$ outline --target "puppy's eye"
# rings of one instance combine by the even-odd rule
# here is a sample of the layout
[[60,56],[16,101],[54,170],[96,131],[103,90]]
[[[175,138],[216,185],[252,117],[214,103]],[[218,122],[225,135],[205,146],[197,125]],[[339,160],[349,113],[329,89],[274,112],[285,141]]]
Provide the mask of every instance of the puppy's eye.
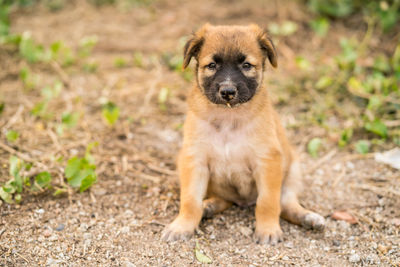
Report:
[[209,64],[205,67],[208,68],[210,70],[215,70],[217,66],[216,63],[213,62]]
[[250,64],[251,63],[246,62],[242,64],[242,68],[245,70],[249,70],[254,66]]

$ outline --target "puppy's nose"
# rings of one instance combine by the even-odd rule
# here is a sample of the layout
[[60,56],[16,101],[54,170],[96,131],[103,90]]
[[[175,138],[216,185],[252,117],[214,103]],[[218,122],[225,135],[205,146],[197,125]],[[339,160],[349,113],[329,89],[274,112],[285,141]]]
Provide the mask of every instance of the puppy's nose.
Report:
[[223,99],[227,101],[229,101],[233,99],[236,96],[237,90],[235,87],[224,87],[220,89],[220,94]]

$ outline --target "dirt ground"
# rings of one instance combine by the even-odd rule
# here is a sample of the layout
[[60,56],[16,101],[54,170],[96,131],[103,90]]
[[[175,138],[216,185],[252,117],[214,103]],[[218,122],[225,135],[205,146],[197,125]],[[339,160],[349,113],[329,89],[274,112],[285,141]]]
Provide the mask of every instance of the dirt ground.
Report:
[[[288,128],[288,134],[301,155],[305,186],[301,198],[302,204],[326,217],[327,225],[325,232],[315,232],[281,221],[284,241],[275,246],[256,245],[253,239],[254,223],[254,207],[246,208],[235,206],[211,219],[203,220],[194,238],[186,242],[163,243],[160,239],[161,231],[177,214],[179,203],[175,167],[175,158],[182,139],[181,125],[184,119],[186,93],[190,84],[178,73],[169,69],[154,58],[166,52],[181,53],[181,38],[189,34],[205,22],[220,24],[244,24],[252,22],[265,26],[271,21],[280,22],[288,19],[298,23],[299,29],[294,36],[278,38],[279,66],[278,70],[267,70],[266,82],[276,98],[285,93],[285,80],[295,74],[294,57],[299,54],[321,64],[329,62],[327,55],[339,50],[336,44],[340,36],[359,36],[360,28],[355,21],[337,21],[332,25],[329,37],[323,40],[314,38],[306,22],[309,17],[307,10],[295,1],[160,1],[126,10],[113,6],[95,7],[85,1],[73,1],[60,11],[54,13],[40,7],[12,15],[12,32],[30,31],[35,40],[46,45],[59,39],[74,48],[84,36],[97,35],[99,41],[90,58],[99,63],[97,72],[88,73],[72,68],[66,71],[66,87],[51,105],[58,113],[67,110],[77,110],[84,114],[77,127],[60,137],[53,132],[55,121],[45,124],[28,113],[41,96],[38,90],[24,91],[17,75],[23,63],[0,49],[0,95],[7,105],[0,122],[22,133],[17,145],[18,151],[42,162],[62,182],[62,170],[54,158],[83,153],[87,144],[93,141],[100,143],[93,153],[97,163],[98,183],[86,193],[55,197],[50,194],[26,195],[20,205],[8,205],[3,203],[0,207],[0,266],[178,266],[201,265],[196,259],[194,250],[197,243],[205,255],[212,259],[213,266],[400,266],[400,196],[400,174],[395,169],[376,163],[372,157],[362,157],[328,145],[319,159],[312,159],[305,151],[305,145],[313,136],[328,136],[327,131],[314,127]],[[101,98],[110,99],[121,108],[120,121],[112,128],[104,124],[101,117]],[[144,67],[115,68],[113,59],[120,57],[131,59],[135,50],[144,54]],[[277,107],[285,125],[296,122],[301,103],[297,105],[281,105]],[[356,224],[333,220],[330,215],[337,210],[347,210],[359,220]],[[39,82],[44,84],[57,78],[55,71],[40,65],[34,69],[40,76]],[[7,181],[9,153],[0,148],[1,182]],[[160,110],[157,100],[158,93],[162,87],[171,88],[166,111]],[[0,140],[5,140],[3,131]]]

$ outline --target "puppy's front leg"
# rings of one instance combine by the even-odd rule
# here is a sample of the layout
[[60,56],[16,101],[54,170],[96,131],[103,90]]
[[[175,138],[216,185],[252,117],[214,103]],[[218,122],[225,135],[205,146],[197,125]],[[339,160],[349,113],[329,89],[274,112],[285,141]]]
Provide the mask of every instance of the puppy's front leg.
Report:
[[280,241],[282,237],[282,233],[279,222],[280,214],[280,198],[282,181],[283,177],[282,164],[280,153],[274,153],[273,157],[264,161],[265,165],[260,170],[256,178],[258,196],[256,206],[256,240],[258,243],[271,244],[275,244]]
[[178,164],[180,180],[180,210],[176,219],[170,224],[165,229],[162,237],[164,241],[188,240],[193,234],[201,219],[203,211],[202,202],[206,194],[209,177],[208,169],[206,164],[198,163],[194,162],[193,157],[181,153]]

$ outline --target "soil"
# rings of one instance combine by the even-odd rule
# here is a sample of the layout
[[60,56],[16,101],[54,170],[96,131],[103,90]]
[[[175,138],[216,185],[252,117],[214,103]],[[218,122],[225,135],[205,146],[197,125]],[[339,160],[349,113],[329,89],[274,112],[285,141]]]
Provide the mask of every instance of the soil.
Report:
[[[54,133],[57,118],[46,122],[33,117],[29,111],[40,99],[40,90],[25,90],[18,77],[19,69],[25,64],[6,48],[0,49],[0,96],[7,105],[0,119],[1,142],[5,142],[3,129],[11,128],[20,132],[21,136],[13,148],[46,166],[60,184],[64,183],[61,166],[55,159],[84,153],[87,144],[96,140],[100,145],[92,151],[97,163],[98,182],[87,192],[55,197],[49,193],[24,195],[21,205],[10,205],[3,203],[0,207],[0,266],[178,266],[201,265],[195,257],[196,242],[203,253],[212,259],[213,266],[400,266],[400,178],[399,171],[378,163],[371,157],[352,154],[350,150],[338,150],[334,144],[326,145],[318,159],[311,158],[306,152],[305,144],[314,136],[330,137],[326,130],[315,127],[288,128],[288,136],[301,155],[305,186],[300,201],[306,207],[323,215],[328,223],[324,232],[315,232],[281,221],[284,241],[275,246],[256,245],[253,239],[254,223],[254,207],[246,208],[235,206],[209,219],[203,220],[194,238],[185,242],[163,243],[160,239],[161,231],[177,214],[179,203],[175,160],[182,138],[181,126],[184,121],[186,93],[190,85],[179,72],[173,71],[159,61],[159,55],[181,53],[182,39],[206,22],[218,24],[246,24],[252,22],[265,26],[272,22],[295,21],[300,27],[293,36],[277,38],[276,43],[279,53],[279,69],[267,70],[266,81],[276,100],[286,94],[284,85],[288,77],[296,76],[295,56],[302,55],[316,64],[327,64],[339,49],[337,45],[340,37],[362,36],[365,29],[351,21],[337,21],[333,23],[328,37],[324,39],[316,38],[308,27],[310,15],[303,5],[295,1],[156,1],[128,9],[116,5],[97,7],[84,1],[70,1],[61,11],[53,12],[41,6],[12,14],[12,32],[30,32],[35,40],[46,45],[58,40],[76,48],[83,37],[96,35],[99,41],[89,59],[98,63],[97,72],[89,73],[73,67],[65,69],[65,87],[59,98],[51,102],[49,109],[54,110],[56,117],[65,111],[78,111],[83,115],[76,128],[66,131],[62,137]],[[100,99],[108,98],[120,107],[121,113],[119,121],[113,128],[102,122]],[[276,105],[285,126],[294,123],[302,106],[300,97],[295,105]],[[51,83],[61,74],[45,64],[32,67],[39,76],[38,83],[43,85]],[[130,64],[125,68],[115,68],[114,58],[123,57],[132,60],[134,51],[144,54],[143,67]],[[8,164],[9,152],[0,149],[0,181],[8,180]],[[332,219],[331,214],[343,210],[357,218],[356,224]],[[161,109],[157,99],[160,88],[170,88],[166,111]],[[384,44],[389,50],[392,44]]]

